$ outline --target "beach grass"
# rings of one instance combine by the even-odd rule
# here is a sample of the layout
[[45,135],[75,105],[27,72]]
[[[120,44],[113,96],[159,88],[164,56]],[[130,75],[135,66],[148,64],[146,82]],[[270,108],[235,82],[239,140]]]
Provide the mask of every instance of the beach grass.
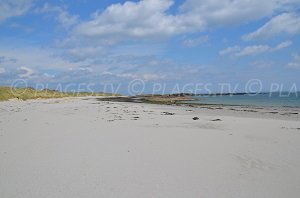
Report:
[[41,90],[37,90],[33,88],[22,88],[4,87],[0,87],[0,101],[6,101],[12,99],[28,100],[29,99],[41,99],[54,98],[75,97],[96,96],[115,96],[115,94],[96,92],[97,93],[87,92],[62,92],[54,90],[45,89]]

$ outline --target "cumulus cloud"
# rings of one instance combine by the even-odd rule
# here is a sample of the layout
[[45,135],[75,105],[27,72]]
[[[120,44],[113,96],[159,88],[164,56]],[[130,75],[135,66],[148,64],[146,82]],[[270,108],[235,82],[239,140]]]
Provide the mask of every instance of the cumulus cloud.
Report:
[[257,39],[266,39],[280,34],[284,34],[291,35],[300,34],[300,16],[299,14],[291,13],[284,13],[274,17],[269,21],[257,30],[256,31],[243,36],[242,38],[247,41]]
[[205,21],[205,25],[216,25],[220,26],[234,24],[247,23],[247,22],[259,19],[263,17],[272,15],[275,10],[285,4],[285,0],[274,1],[270,0],[263,1],[255,0],[234,0],[236,1],[228,0],[219,1],[213,0],[186,0],[184,4],[180,8],[183,13],[194,18],[197,20]]
[[[151,74],[143,77],[142,74],[149,74],[161,72],[157,67],[168,67],[159,60],[159,66],[155,67],[149,63],[158,60],[142,60],[142,57],[148,57],[158,55],[165,50],[163,46],[156,47],[151,46],[160,42],[179,35],[186,35],[182,41],[183,47],[194,47],[206,42],[209,40],[209,36],[193,37],[191,34],[202,32],[223,26],[238,25],[243,24],[263,18],[272,16],[277,10],[283,11],[291,9],[283,6],[291,0],[280,0],[276,1],[270,0],[265,1],[253,0],[226,0],[222,1],[208,0],[186,0],[179,7],[175,7],[174,0],[142,0],[138,1],[127,1],[110,5],[103,10],[94,12],[89,19],[82,20],[72,28],[69,36],[60,44],[63,49],[61,58],[78,64],[89,65],[95,69],[93,73],[102,73],[106,71],[116,74],[115,78],[121,78],[138,77],[132,74],[139,74],[139,78],[151,78]],[[266,45],[245,47],[237,46],[230,47],[219,52],[220,56],[228,54],[238,57],[270,52],[275,49]],[[287,43],[277,47],[283,49]],[[106,76],[114,77],[112,75],[106,74]],[[146,66],[151,69],[145,69]],[[114,67],[113,71],[109,70]],[[173,71],[167,71],[173,73]]]
[[134,38],[155,38],[175,35],[184,32],[186,28],[182,26],[179,17],[167,14],[166,12],[172,5],[174,1],[168,0],[144,0],[137,2],[132,2],[128,1],[123,4],[112,4],[107,9],[102,12],[98,12],[94,13],[90,21],[84,22],[77,26],[74,31],[75,35],[84,37],[101,39],[104,38],[113,40],[112,42],[118,40]]
[[242,48],[239,46],[227,47],[229,48],[224,49],[219,52],[220,55],[225,55],[230,54],[239,57],[244,56],[255,55],[264,53],[268,52],[272,52],[280,50],[289,47],[291,44],[292,46],[292,41],[287,41],[283,42],[274,47],[270,47],[269,45],[257,45],[247,46],[243,48]]
[[[102,12],[98,11],[93,14],[91,19],[83,22],[76,26],[70,39],[71,41],[84,39],[103,44],[110,45],[124,41],[141,39],[145,40],[167,38],[185,33],[192,33],[206,30],[214,27],[230,25],[242,24],[260,19],[264,17],[269,17],[279,11],[289,11],[291,7],[285,5],[296,4],[300,4],[293,0],[280,0],[276,1],[270,0],[265,1],[253,0],[226,0],[222,1],[210,0],[187,0],[180,6],[175,14],[170,14],[170,9],[174,2],[173,0],[142,0],[137,2],[127,1],[122,4],[113,4],[108,7]],[[187,41],[188,46],[194,41]]]
[[12,17],[20,16],[26,13],[32,7],[34,0],[1,0],[0,7],[0,22]]
[[[198,67],[185,64],[180,64],[160,59],[163,50],[169,46],[162,46],[161,42],[154,42],[180,35],[187,35],[181,44],[186,47],[194,47],[208,41],[208,36],[197,37],[191,36],[223,26],[239,25],[274,16],[280,13],[288,13],[296,7],[286,5],[300,5],[299,1],[293,0],[268,0],[264,1],[254,0],[226,0],[222,1],[210,0],[184,0],[181,6],[175,7],[174,0],[140,0],[114,4],[92,14],[89,19],[82,19],[69,13],[67,8],[46,3],[35,12],[52,17],[64,27],[71,31],[58,50],[34,48],[20,48],[0,50],[0,54],[18,59],[17,63],[5,60],[5,69],[9,72],[11,67],[19,71],[17,75],[30,78],[40,76],[46,79],[55,79],[62,82],[83,79],[91,80],[99,77],[108,76],[115,80],[124,79],[140,78],[148,81],[171,78],[176,79],[189,79],[193,77],[199,79],[200,71]],[[277,51],[289,46],[293,43],[288,41],[275,46],[264,45],[238,46],[233,46],[220,51],[220,55],[246,56]],[[18,25],[12,25],[18,29]],[[159,43],[159,47],[153,46]],[[296,65],[291,62],[291,66]],[[21,0],[17,2],[26,2]]]

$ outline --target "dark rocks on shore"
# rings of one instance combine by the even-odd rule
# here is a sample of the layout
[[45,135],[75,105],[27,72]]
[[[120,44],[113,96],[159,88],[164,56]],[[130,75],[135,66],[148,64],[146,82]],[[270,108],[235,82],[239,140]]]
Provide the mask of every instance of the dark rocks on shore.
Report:
[[161,115],[174,115],[175,113],[166,112],[162,112]]
[[274,114],[278,114],[280,112],[269,112],[267,113]]
[[199,120],[199,118],[197,117],[193,117],[193,120]]
[[213,121],[223,121],[220,119],[212,119],[214,120],[210,120]]

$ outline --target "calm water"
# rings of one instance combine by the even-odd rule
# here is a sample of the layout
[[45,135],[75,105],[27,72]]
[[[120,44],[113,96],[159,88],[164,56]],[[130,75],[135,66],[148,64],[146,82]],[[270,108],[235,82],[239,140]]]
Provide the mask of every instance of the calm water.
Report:
[[190,101],[190,103],[207,104],[214,104],[235,105],[257,106],[266,106],[287,107],[300,107],[300,92],[296,92],[298,93],[270,93],[254,95],[234,95],[212,96],[195,96],[196,101]]

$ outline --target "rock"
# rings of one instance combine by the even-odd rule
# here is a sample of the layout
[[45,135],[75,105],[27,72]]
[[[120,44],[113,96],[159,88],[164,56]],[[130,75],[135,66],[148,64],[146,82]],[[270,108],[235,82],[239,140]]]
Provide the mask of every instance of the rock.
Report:
[[212,119],[214,120],[210,120],[213,121],[223,121],[220,119]]
[[162,115],[174,115],[175,113],[166,112],[162,112],[161,116]]
[[193,120],[199,120],[199,118],[197,117],[193,117]]

